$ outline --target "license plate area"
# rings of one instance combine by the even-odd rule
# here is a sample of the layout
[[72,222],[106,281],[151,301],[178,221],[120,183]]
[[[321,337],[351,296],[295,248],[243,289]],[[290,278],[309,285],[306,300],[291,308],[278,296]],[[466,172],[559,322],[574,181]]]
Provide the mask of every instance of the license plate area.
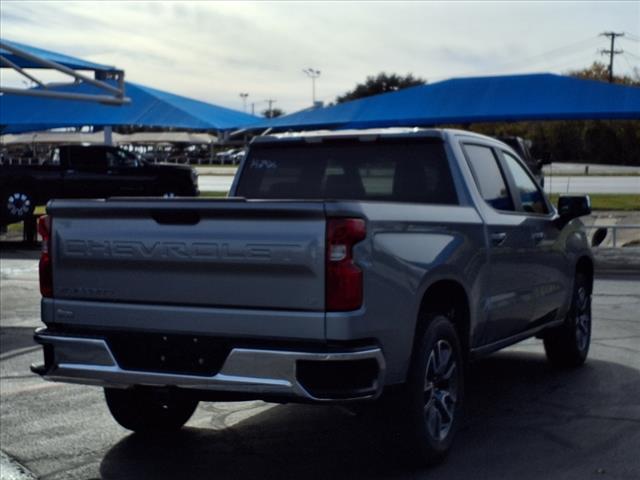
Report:
[[205,376],[213,376],[219,372],[231,349],[227,342],[218,338],[196,335],[127,332],[123,333],[116,332],[105,335],[107,342],[118,364],[122,369],[130,370]]

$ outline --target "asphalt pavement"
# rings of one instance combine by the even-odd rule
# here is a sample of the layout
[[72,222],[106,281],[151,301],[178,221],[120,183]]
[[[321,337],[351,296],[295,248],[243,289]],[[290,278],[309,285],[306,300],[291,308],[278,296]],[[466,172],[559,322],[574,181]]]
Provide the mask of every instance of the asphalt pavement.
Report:
[[[401,446],[375,418],[357,416],[344,408],[303,405],[275,405],[262,402],[202,403],[184,430],[173,436],[146,438],[126,432],[111,419],[99,388],[46,382],[29,372],[29,364],[41,360],[41,352],[31,344],[31,330],[40,325],[36,251],[2,252],[0,263],[0,447],[12,462],[18,462],[42,479],[188,479],[323,478],[461,479],[640,479],[640,272],[620,277],[600,277],[595,282],[593,344],[587,364],[578,370],[556,371],[546,363],[540,341],[531,340],[474,364],[469,373],[467,418],[445,463],[430,469],[417,469],[408,463]],[[3,479],[9,470],[0,462]]]

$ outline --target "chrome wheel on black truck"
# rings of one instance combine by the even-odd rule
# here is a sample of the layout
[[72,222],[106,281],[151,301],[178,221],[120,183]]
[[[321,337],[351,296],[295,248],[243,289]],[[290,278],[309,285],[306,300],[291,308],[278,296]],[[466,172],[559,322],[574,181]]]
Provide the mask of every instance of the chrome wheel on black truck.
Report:
[[554,365],[560,367],[577,367],[584,363],[588,354],[591,337],[591,294],[590,283],[586,275],[582,273],[577,273],[575,281],[572,303],[570,310],[563,325],[547,332],[544,337],[544,346],[548,360]]
[[171,431],[180,429],[190,418],[198,405],[198,401],[176,390],[166,390],[137,387],[127,389],[105,388],[105,397],[109,410],[116,421],[125,428],[139,433]]
[[23,220],[33,213],[35,206],[32,196],[28,191],[21,189],[17,189],[4,195],[3,196],[3,217],[9,222],[15,222]]

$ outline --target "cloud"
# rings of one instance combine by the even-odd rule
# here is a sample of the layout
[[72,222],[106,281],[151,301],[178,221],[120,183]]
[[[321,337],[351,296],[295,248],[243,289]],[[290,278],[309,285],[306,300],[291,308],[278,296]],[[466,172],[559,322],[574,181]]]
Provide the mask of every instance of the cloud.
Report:
[[[249,92],[249,103],[275,98],[279,107],[289,112],[307,107],[311,100],[311,81],[300,71],[307,66],[323,71],[317,82],[317,97],[329,102],[370,75],[383,71],[420,76],[432,81],[455,75],[478,75],[531,69],[560,71],[585,66],[600,58],[596,49],[608,47],[596,37],[604,29],[630,31],[640,36],[640,3],[636,2],[426,2],[88,2],[18,2],[2,0],[0,24],[3,37],[126,69],[127,78],[135,82],[239,109],[243,106],[238,92]],[[590,38],[594,41],[582,47],[526,62],[527,57]],[[620,61],[618,71],[631,70],[625,62]]]

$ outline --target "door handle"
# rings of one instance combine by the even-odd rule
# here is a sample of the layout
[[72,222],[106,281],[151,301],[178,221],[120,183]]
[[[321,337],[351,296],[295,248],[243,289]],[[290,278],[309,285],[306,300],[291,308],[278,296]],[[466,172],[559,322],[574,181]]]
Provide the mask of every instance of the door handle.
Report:
[[498,232],[490,234],[490,237],[492,245],[496,246],[500,246],[506,240],[507,234],[504,232]]
[[545,236],[544,232],[534,232],[531,237],[533,237],[532,238],[536,244],[541,242],[544,238]]

